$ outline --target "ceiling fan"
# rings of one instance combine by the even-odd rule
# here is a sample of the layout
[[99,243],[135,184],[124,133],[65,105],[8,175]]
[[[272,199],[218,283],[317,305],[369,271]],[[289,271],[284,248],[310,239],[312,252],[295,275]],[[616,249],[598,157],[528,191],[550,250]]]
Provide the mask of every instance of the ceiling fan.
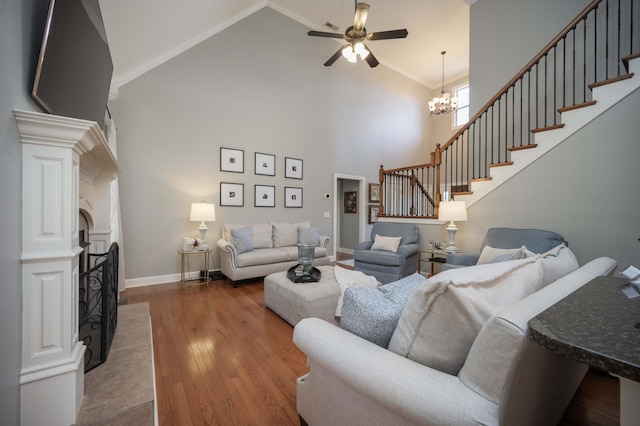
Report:
[[364,42],[366,40],[372,41],[389,39],[406,38],[408,34],[407,29],[402,29],[370,33],[366,33],[365,23],[367,18],[370,5],[364,2],[356,3],[354,24],[347,29],[344,34],[315,31],[309,31],[307,35],[311,36],[333,38],[338,38],[346,40],[348,44],[342,47],[324,63],[324,66],[331,66],[342,54],[350,63],[356,63],[358,56],[367,62],[371,68],[376,67],[379,63]]

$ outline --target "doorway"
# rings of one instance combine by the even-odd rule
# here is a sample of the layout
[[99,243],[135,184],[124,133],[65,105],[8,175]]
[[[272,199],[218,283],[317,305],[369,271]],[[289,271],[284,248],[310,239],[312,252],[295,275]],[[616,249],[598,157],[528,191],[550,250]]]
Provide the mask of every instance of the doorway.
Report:
[[[359,176],[340,174],[334,174],[333,203],[333,233],[332,240],[334,257],[340,252],[352,254],[356,243],[365,240],[366,214],[366,180],[364,176]],[[354,209],[349,207],[345,213],[345,192],[355,193],[356,202],[355,203],[355,213],[348,213]]]

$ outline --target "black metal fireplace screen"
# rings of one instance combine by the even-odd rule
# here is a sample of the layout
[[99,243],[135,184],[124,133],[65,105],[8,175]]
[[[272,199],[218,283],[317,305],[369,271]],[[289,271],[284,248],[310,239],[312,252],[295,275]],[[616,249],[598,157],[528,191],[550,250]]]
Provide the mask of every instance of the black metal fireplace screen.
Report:
[[113,243],[107,253],[97,254],[87,254],[88,269],[80,274],[79,285],[79,337],[87,347],[85,354],[85,372],[89,371],[106,361],[117,326],[118,280],[118,258],[119,248],[117,243]]

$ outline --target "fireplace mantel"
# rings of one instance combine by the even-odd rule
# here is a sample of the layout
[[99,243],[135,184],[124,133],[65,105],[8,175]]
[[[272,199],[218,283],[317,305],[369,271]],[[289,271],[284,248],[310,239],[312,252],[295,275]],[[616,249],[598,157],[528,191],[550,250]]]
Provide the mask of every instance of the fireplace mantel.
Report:
[[[14,110],[22,142],[22,204],[22,283],[23,295],[21,397],[21,417],[23,424],[36,424],[65,425],[74,424],[81,406],[84,390],[84,346],[78,337],[78,256],[80,252],[78,214],[83,204],[91,209],[94,223],[104,227],[103,233],[108,233],[109,201],[108,184],[120,174],[121,170],[104,134],[94,122],[28,111]],[[94,190],[89,196],[82,195],[83,186]]]

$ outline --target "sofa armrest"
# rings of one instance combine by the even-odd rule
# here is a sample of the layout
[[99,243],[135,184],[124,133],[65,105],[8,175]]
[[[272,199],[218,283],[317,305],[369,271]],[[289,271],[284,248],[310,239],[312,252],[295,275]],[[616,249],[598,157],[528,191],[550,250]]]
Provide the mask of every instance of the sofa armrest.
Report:
[[[474,392],[462,383],[457,376],[450,375],[430,368],[403,357],[318,318],[307,318],[298,323],[294,329],[293,341],[299,349],[307,355],[310,370],[309,377],[310,386],[314,378],[314,365],[318,365],[358,394],[370,399],[374,405],[379,405],[408,419],[413,424],[488,424],[496,422],[498,409],[496,405]],[[322,410],[332,410],[331,406],[321,408]],[[358,411],[359,407],[354,407],[354,413]],[[315,401],[320,406],[323,401]]]
[[420,248],[418,244],[408,244],[398,247],[397,252],[403,259],[404,259],[408,258],[418,253],[419,249]]
[[452,265],[465,266],[471,266],[476,265],[480,255],[479,253],[451,253],[447,255],[446,264]]
[[237,252],[235,246],[226,240],[222,238],[217,240],[217,247],[220,249],[221,263],[225,263],[225,256],[227,259],[227,263],[234,269],[238,268],[237,259]]
[[371,240],[357,243],[353,250],[370,250],[373,244],[373,241]]
[[321,234],[319,241],[319,247],[326,248],[327,248],[330,238],[327,236],[322,236]]

